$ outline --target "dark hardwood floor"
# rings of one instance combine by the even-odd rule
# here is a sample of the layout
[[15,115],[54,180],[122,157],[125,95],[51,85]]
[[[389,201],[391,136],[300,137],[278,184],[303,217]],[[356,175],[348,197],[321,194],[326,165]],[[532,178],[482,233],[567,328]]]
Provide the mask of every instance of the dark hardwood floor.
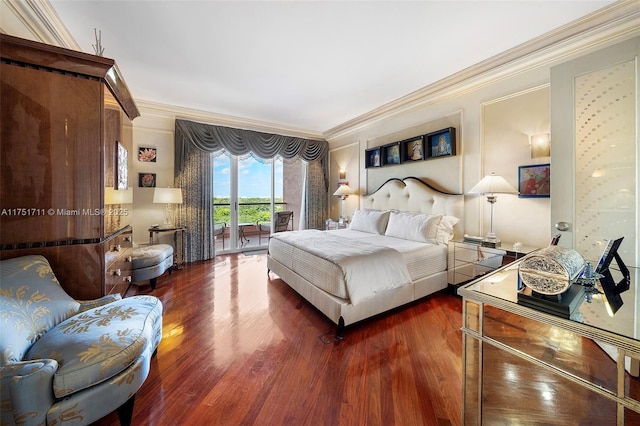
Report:
[[[153,294],[160,298],[164,304],[163,339],[152,362],[149,376],[135,398],[133,425],[462,425],[462,370],[461,299],[444,291],[407,306],[347,328],[344,340],[326,343],[322,340],[335,332],[335,326],[274,275],[269,278],[266,271],[266,254],[249,256],[238,254],[220,256],[212,261],[194,263],[159,278],[156,291],[147,286],[133,286],[126,295]],[[515,367],[520,373],[519,382],[535,382],[538,378],[527,377],[528,366],[522,360],[509,358],[505,362],[506,370],[497,365],[496,376],[488,379],[493,388],[487,400],[497,400],[508,405],[513,393],[509,386]],[[490,403],[487,411],[497,424],[545,424],[528,419],[526,407],[517,407],[509,413],[493,410]],[[558,400],[571,405],[562,409],[587,412],[592,408],[588,400],[573,400],[564,388],[558,387]],[[596,345],[583,344],[583,350],[603,362],[609,362]],[[119,425],[116,414],[112,413],[93,426]],[[555,379],[543,376],[543,381],[553,387]],[[579,424],[603,424],[600,416],[597,423],[589,423],[588,417]]]

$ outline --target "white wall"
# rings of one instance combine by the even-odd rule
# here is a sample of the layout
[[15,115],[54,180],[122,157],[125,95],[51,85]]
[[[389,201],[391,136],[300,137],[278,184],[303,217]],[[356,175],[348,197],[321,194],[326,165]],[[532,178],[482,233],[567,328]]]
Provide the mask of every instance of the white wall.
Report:
[[329,198],[329,207],[328,218],[336,220],[340,217],[341,204],[342,202],[338,196],[332,195],[339,186],[339,174],[341,170],[345,172],[345,180],[351,189],[356,193],[348,197],[345,201],[344,212],[345,216],[350,218],[359,205],[359,197],[362,193],[359,187],[360,165],[359,148],[359,144],[355,143],[350,145],[344,146],[329,151],[329,175],[330,175],[328,196]]
[[[133,121],[133,153],[131,157],[133,173],[131,179],[133,186],[133,216],[132,223],[134,242],[140,244],[149,243],[149,234],[147,230],[151,224],[162,224],[165,219],[165,204],[156,204],[152,203],[154,190],[151,188],[139,187],[139,173],[156,173],[156,187],[174,187],[174,138],[175,116],[168,112],[138,105],[141,115]],[[139,147],[152,147],[157,149],[156,162],[140,162],[137,157]],[[164,242],[168,242],[171,236],[166,234],[160,234],[159,239]]]
[[[483,169],[486,175],[493,172],[504,177],[514,188],[518,189],[518,166],[550,163],[550,157],[531,158],[530,136],[550,132],[550,98],[548,86],[544,86],[482,104],[483,142]],[[501,194],[494,206],[494,231],[502,241],[518,242],[539,247],[549,244],[550,198],[520,198],[516,195]],[[490,204],[483,202],[481,216],[487,219],[490,215]],[[527,238],[522,238],[526,227]],[[482,200],[487,198],[483,196],[475,196]]]

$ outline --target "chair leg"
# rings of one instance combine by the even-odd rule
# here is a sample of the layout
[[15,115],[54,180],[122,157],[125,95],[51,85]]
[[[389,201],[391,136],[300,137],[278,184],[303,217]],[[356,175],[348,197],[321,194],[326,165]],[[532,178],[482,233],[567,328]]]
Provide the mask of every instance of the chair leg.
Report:
[[135,393],[133,396],[117,409],[118,416],[121,426],[130,426],[132,418],[134,405]]

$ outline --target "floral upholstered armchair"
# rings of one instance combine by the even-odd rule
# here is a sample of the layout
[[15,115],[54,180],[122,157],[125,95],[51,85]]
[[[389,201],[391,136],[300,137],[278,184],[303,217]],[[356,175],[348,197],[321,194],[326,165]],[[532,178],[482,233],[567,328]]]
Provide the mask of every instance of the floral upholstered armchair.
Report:
[[119,295],[104,297],[95,301],[85,302],[73,300],[60,286],[47,260],[43,256],[32,255],[0,261],[0,425],[87,425],[117,409],[122,424],[129,424],[132,416],[134,397],[148,375],[151,359],[162,337],[162,303],[154,296],[136,296],[122,299]]

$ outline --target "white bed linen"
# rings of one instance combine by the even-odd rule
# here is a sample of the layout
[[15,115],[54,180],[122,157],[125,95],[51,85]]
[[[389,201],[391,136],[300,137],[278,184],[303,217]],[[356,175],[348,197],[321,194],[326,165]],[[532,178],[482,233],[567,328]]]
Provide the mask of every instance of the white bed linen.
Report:
[[355,239],[369,243],[392,248],[400,252],[403,256],[412,281],[416,281],[432,274],[446,270],[447,266],[447,257],[448,249],[446,245],[411,241],[383,235],[378,235],[356,231],[349,229],[340,229],[327,232],[334,232],[342,238]]
[[398,272],[391,267],[389,261],[381,262],[372,258],[366,259],[367,269],[370,273],[375,271],[374,278],[368,278],[369,283],[374,285],[369,289],[361,287],[355,295],[348,288],[344,272],[340,266],[333,262],[308,251],[299,250],[294,246],[301,244],[293,242],[299,232],[293,233],[289,232],[273,235],[270,242],[269,251],[270,255],[281,263],[321,289],[335,296],[345,299],[350,299],[352,305],[373,296],[382,290],[391,288],[387,282],[392,282],[394,287],[401,285],[407,285],[421,278],[446,269],[446,247],[435,244],[421,243],[347,229],[331,231],[314,231],[310,234],[317,233],[323,234],[325,239],[344,243],[355,242],[359,245],[374,247],[385,247],[393,249],[402,258],[401,262],[409,274],[408,282],[399,285],[397,281]]

